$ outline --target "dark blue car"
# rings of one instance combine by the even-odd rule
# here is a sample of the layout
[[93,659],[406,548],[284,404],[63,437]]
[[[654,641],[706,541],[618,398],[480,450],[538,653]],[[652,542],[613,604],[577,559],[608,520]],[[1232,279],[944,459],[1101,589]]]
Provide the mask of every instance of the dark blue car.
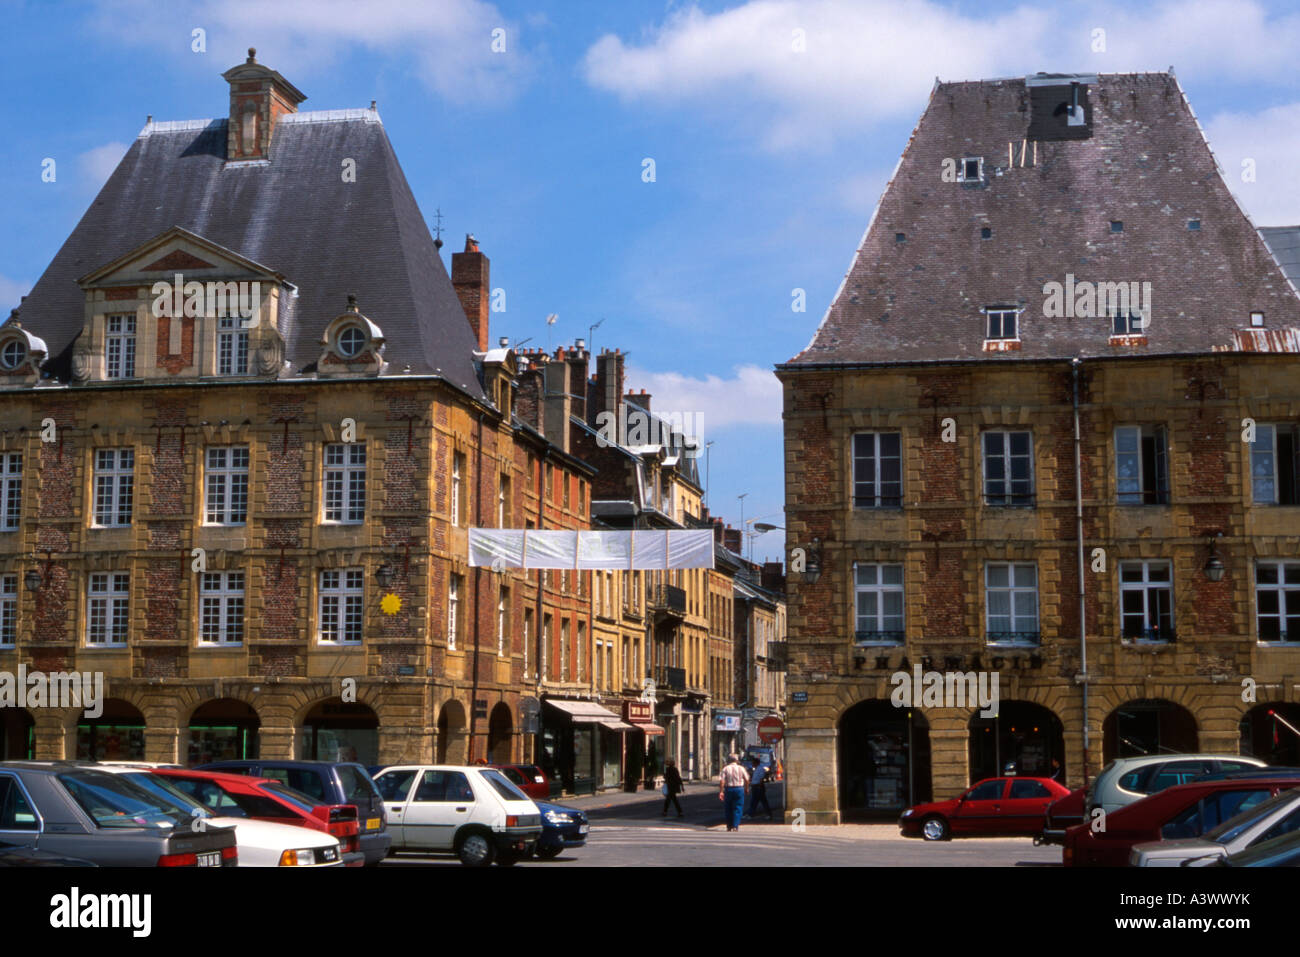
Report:
[[564,849],[582,847],[585,843],[589,829],[588,819],[585,813],[578,809],[540,801],[533,801],[541,812],[542,826],[542,834],[535,847],[535,854],[542,859],[551,859],[559,855]]

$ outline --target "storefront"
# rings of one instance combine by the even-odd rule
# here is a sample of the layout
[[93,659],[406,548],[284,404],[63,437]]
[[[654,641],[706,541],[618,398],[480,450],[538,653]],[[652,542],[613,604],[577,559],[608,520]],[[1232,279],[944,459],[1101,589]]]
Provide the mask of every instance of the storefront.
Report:
[[144,716],[140,711],[128,702],[117,699],[109,699],[103,703],[102,713],[98,718],[85,720],[77,725],[77,759],[95,761],[145,761]]
[[[618,726],[622,724],[617,714],[592,701],[574,701],[548,698],[543,700],[537,760],[551,781],[551,793],[590,794],[604,784],[611,748],[621,755],[621,744],[610,745],[608,734],[621,737]],[[615,770],[615,785],[619,776]]]
[[714,709],[712,713],[712,761],[711,776],[716,776],[728,762],[730,754],[739,752],[738,739],[741,727],[741,715],[740,710]]
[[[666,736],[665,729],[654,721],[654,706],[651,701],[624,701],[623,708],[623,719],[636,730],[626,734],[625,790],[636,790],[638,786],[654,787],[654,777],[662,771],[662,743]],[[659,770],[651,770],[657,765]]]
[[928,725],[920,710],[895,708],[888,700],[867,700],[849,708],[841,719],[839,727],[841,811],[846,820],[895,816],[905,808],[930,799],[931,770]]
[[[636,732],[636,728],[616,715],[600,721],[598,737],[601,747],[599,788],[617,788],[622,786],[627,739]],[[614,701],[612,705],[621,709],[622,701]]]

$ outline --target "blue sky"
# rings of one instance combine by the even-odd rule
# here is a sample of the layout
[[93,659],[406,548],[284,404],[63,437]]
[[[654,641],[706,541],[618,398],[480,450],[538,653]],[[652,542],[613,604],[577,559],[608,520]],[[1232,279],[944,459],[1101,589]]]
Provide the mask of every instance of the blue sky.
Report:
[[[9,54],[0,65],[6,95],[0,188],[9,228],[0,234],[0,308],[6,312],[30,288],[145,122],[224,116],[228,90],[218,74],[243,60],[248,46],[308,95],[303,110],[378,106],[427,221],[441,208],[448,255],[473,231],[492,261],[492,284],[506,291],[506,312],[493,314],[493,333],[553,347],[583,336],[603,318],[589,344],[629,351],[630,387],[651,391],[656,409],[701,413],[711,452],[711,505],[734,524],[740,517],[737,496],[745,492],[745,518],[782,524],[783,482],[779,386],[770,370],[805,347],[837,288],[934,82],[1055,71],[1131,72],[1174,68],[1239,199],[1258,226],[1300,223],[1300,191],[1294,173],[1300,150],[1300,14],[1292,5],[1210,0],[1148,4],[752,0],[746,3],[482,2],[478,0],[378,3],[241,0],[0,5]],[[753,557],[779,557],[780,532],[758,539]],[[1245,157],[1256,162],[1256,182],[1243,184],[1236,172]],[[56,182],[41,182],[46,157],[57,161]],[[807,311],[792,311],[794,290],[804,290]],[[654,160],[655,182],[642,180],[645,159]],[[195,29],[204,30],[204,53],[192,50]],[[497,29],[504,30],[505,51],[491,50]]]

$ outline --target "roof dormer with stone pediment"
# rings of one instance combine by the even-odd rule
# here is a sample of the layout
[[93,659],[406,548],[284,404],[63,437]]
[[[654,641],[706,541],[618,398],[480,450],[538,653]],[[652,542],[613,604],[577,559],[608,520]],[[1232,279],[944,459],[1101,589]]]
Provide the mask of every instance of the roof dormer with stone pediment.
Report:
[[388,364],[382,359],[386,341],[380,327],[359,311],[355,295],[348,295],[348,309],[328,322],[320,341],[322,351],[317,363],[316,373],[320,377],[361,376],[374,376],[382,374]]
[[279,329],[282,297],[292,289],[281,274],[189,231],[176,226],[77,280],[85,295],[84,324],[73,351],[72,378],[78,383],[125,380],[276,377],[284,372],[285,341]]

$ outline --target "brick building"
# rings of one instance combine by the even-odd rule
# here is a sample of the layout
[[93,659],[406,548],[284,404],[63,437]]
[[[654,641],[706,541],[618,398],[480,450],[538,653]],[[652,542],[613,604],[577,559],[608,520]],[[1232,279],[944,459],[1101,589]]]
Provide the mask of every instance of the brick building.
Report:
[[228,119],[148,123],[30,294],[0,330],[0,499],[0,670],[101,671],[108,677],[103,716],[50,708],[4,711],[0,756],[132,758],[171,762],[246,756],[354,757],[366,763],[524,758],[516,715],[527,671],[560,659],[559,682],[583,673],[584,595],[560,583],[466,567],[468,526],[586,527],[592,471],[514,415],[516,355],[503,345],[488,348],[489,263],[471,236],[448,272],[415,202],[376,109],[298,112],[304,95],[251,55],[230,71]]
[[[897,811],[920,800],[953,796],[975,779],[1004,772],[1053,775],[1076,787],[1115,756],[1161,751],[1243,751],[1295,764],[1297,739],[1269,711],[1297,723],[1300,662],[1300,375],[1300,298],[1270,249],[1232,198],[1178,83],[1168,74],[1075,76],[1041,74],[1024,79],[937,84],[830,309],[806,350],[777,368],[784,387],[788,546],[805,549],[810,567],[790,586],[789,802],[816,823]],[[894,707],[891,673],[925,671],[998,674],[1000,702],[993,718],[952,699]],[[1269,238],[1280,251],[1293,229]]]

